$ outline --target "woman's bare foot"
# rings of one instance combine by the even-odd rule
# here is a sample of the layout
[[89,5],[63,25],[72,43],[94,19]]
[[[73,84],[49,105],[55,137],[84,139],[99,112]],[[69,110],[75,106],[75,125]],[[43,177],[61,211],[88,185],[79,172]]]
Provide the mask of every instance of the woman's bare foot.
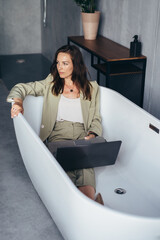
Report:
[[95,201],[103,205],[104,205],[104,203],[102,197],[100,193],[98,193],[95,199]]

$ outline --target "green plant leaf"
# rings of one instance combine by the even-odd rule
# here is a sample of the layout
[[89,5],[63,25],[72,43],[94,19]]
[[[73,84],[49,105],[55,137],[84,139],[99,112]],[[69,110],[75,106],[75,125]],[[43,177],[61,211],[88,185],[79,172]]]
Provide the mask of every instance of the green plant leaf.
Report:
[[81,7],[82,12],[90,13],[94,13],[95,11],[95,0],[73,0],[75,1],[77,5]]

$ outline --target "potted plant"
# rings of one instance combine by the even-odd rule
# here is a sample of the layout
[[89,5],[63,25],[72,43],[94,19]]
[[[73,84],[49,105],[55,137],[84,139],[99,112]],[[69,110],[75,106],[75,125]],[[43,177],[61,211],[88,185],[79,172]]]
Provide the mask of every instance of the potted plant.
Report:
[[96,39],[97,34],[98,30],[100,16],[100,12],[99,11],[95,11],[95,0],[73,0],[75,1],[77,5],[81,7],[82,24],[83,26],[84,38],[87,40],[92,40]]

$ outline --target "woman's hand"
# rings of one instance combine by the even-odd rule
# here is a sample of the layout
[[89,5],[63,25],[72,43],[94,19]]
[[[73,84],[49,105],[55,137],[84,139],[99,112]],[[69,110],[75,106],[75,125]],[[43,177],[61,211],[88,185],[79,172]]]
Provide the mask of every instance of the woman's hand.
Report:
[[89,133],[85,138],[85,140],[89,140],[96,137],[94,133]]
[[12,105],[11,112],[11,118],[13,118],[17,116],[18,116],[19,113],[23,113],[22,114],[24,113],[23,104],[22,100],[20,99],[14,99],[15,103]]

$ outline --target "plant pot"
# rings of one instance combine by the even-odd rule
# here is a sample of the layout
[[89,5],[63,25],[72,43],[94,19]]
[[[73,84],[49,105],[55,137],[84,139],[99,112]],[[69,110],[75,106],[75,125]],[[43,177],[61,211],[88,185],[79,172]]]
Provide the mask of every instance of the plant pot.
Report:
[[95,11],[95,13],[87,13],[81,12],[82,20],[83,29],[84,37],[87,40],[95,40],[97,35],[99,23],[100,17],[100,13],[99,11]]

